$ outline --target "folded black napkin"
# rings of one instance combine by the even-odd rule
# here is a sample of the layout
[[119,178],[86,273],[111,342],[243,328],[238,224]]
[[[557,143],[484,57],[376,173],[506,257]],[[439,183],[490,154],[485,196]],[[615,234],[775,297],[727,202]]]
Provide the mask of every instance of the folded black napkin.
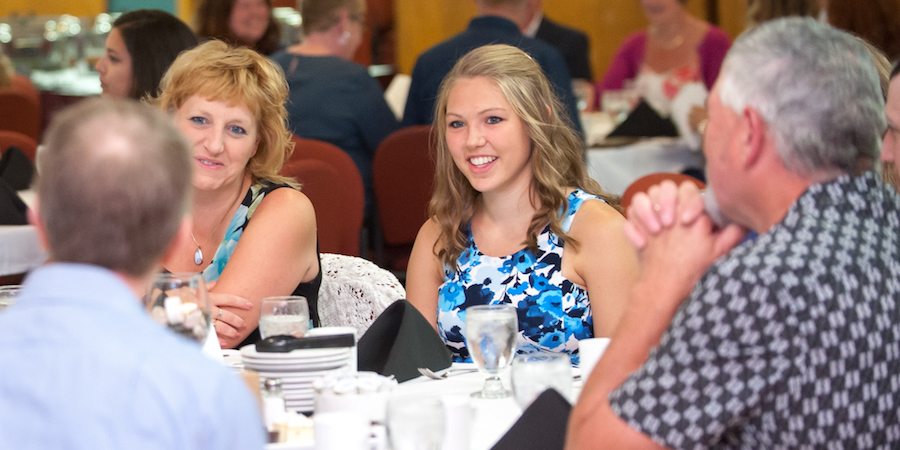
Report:
[[495,445],[491,450],[557,450],[564,449],[567,426],[572,407],[566,399],[554,389],[548,389],[538,396],[511,428]]
[[452,362],[451,354],[438,334],[424,316],[412,305],[402,298],[386,308],[358,341],[359,371],[373,371],[385,376],[393,375],[400,383],[419,376],[418,368],[423,367],[436,371],[448,368]]
[[642,99],[640,103],[629,113],[628,117],[609,134],[606,138],[617,137],[675,137],[679,136],[678,130],[672,121],[668,118],[663,117],[645,101]]
[[0,225],[27,225],[27,207],[19,197],[17,192],[13,189],[0,177]]
[[35,171],[34,165],[28,157],[17,147],[12,146],[5,150],[0,158],[0,179],[4,180],[13,190],[24,190],[29,188]]

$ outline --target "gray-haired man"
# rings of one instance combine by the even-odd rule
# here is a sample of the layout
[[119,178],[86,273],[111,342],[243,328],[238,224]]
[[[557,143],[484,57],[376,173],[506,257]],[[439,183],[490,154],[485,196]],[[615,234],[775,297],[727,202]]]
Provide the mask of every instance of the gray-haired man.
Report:
[[[717,229],[703,210],[703,201],[694,187],[664,184],[633,200],[625,232],[640,249],[643,270],[629,309],[607,352],[588,381],[570,420],[568,448],[826,448],[896,448],[900,443],[900,309],[900,196],[872,173],[851,177],[860,154],[874,159],[885,124],[882,96],[869,52],[851,35],[808,19],[786,19],[767,23],[739,38],[727,56],[721,74],[709,98],[710,120],[704,142],[709,181],[723,213],[736,223]],[[736,247],[745,227],[761,235]]]

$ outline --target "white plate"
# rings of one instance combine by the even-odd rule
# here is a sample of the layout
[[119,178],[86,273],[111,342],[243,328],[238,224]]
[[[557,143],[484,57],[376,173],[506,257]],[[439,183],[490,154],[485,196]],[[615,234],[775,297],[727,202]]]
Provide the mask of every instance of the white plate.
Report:
[[331,361],[325,362],[307,362],[287,364],[279,364],[275,365],[269,364],[261,364],[245,360],[244,365],[245,368],[253,369],[259,372],[274,373],[299,373],[337,369],[348,366],[350,362],[347,360],[339,361],[335,362]]
[[311,382],[319,378],[329,375],[342,373],[346,371],[346,367],[341,367],[336,369],[296,372],[258,371],[260,378],[281,378],[283,385],[287,384],[296,383]]
[[244,358],[268,360],[305,360],[332,356],[345,355],[349,354],[351,350],[349,347],[333,348],[300,349],[282,353],[274,352],[257,352],[255,344],[251,344],[243,347],[239,350]]

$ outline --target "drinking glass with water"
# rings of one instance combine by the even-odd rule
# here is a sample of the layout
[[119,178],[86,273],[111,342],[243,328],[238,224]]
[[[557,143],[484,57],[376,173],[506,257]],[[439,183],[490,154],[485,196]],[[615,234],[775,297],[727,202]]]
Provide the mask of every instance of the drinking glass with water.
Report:
[[261,300],[260,309],[259,328],[262,339],[279,335],[285,335],[297,337],[303,337],[310,329],[310,318],[308,304],[306,298],[302,296],[279,296],[277,297],[268,297]]
[[480,305],[466,309],[466,325],[465,338],[467,348],[479,370],[488,375],[484,387],[481,391],[471,394],[477,398],[503,398],[511,395],[510,391],[503,387],[499,374],[509,366],[515,350],[516,339],[518,332],[518,323],[516,309],[510,305]]

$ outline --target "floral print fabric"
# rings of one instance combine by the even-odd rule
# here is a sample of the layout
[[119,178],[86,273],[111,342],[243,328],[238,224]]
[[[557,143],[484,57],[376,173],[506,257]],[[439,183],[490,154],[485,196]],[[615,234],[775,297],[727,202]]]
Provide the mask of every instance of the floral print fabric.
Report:
[[[469,246],[460,254],[455,268],[444,265],[444,282],[439,289],[438,320],[438,331],[457,362],[472,362],[465,344],[465,316],[467,307],[489,304],[511,304],[517,308],[519,329],[516,347],[517,353],[550,352],[568,352],[574,365],[578,362],[578,340],[593,337],[593,320],[587,291],[562,276],[563,242],[559,236],[551,232],[548,224],[538,236],[538,253],[526,248],[506,257],[493,257],[485,255],[478,249],[469,229]],[[562,229],[568,232],[577,211],[584,201],[600,198],[576,189],[567,197],[568,207],[562,213]]]

